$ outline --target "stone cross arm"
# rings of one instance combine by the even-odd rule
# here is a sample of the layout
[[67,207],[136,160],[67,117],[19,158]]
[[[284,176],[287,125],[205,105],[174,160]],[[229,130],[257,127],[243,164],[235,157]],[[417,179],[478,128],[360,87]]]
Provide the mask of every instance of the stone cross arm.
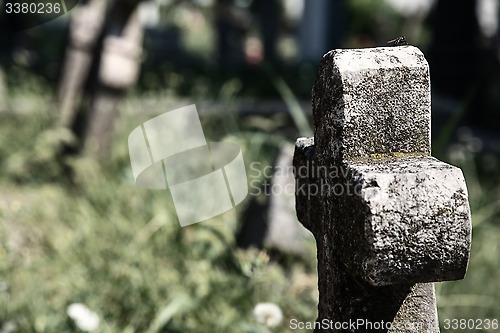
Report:
[[[296,195],[297,214],[301,223],[313,233],[317,242],[320,301],[318,322],[324,319],[337,323],[358,321],[360,327],[344,329],[340,326],[317,330],[323,332],[386,332],[439,332],[433,282],[463,278],[467,269],[471,238],[471,221],[466,184],[461,170],[431,157],[430,132],[430,82],[428,65],[422,53],[412,45],[355,50],[333,50],[324,56],[318,72],[318,78],[313,91],[313,116],[315,137],[297,140],[294,161],[297,184]],[[421,323],[423,328],[408,328],[407,322]],[[368,328],[364,323],[373,323]]]

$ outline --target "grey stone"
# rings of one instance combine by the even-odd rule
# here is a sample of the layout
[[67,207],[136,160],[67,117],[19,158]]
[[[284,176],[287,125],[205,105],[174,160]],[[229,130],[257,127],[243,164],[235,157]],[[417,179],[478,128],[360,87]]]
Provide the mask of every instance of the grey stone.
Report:
[[374,285],[383,285],[408,282],[429,282],[460,279],[464,277],[467,268],[470,246],[470,214],[465,183],[461,170],[427,156],[417,157],[384,158],[369,162],[354,162],[347,164],[352,175],[351,180],[361,191],[356,198],[365,209],[356,216],[358,223],[363,223],[366,249],[356,248],[357,255],[361,260],[356,267],[351,267],[363,272],[363,278]]
[[399,323],[399,325],[395,325],[387,332],[394,333],[430,332],[439,332],[439,325],[436,304],[435,291],[433,283],[427,283],[423,284],[415,284],[410,293],[406,298],[392,323]]
[[314,242],[311,232],[298,222],[295,212],[294,177],[292,170],[292,165],[294,149],[292,144],[282,147],[275,166],[276,172],[273,176],[269,196],[270,203],[268,214],[268,229],[264,241],[264,247],[269,248],[276,249],[282,252],[300,256],[307,259],[310,247]]
[[[460,169],[444,163],[430,156],[430,90],[429,67],[422,53],[413,46],[354,50],[334,50],[324,55],[313,92],[313,113],[315,137],[299,139],[296,144],[294,163],[297,182],[296,205],[298,219],[315,235],[318,251],[318,267],[320,300],[318,308],[318,321],[325,319],[341,322],[364,320],[374,323],[392,322],[391,332],[439,332],[433,284],[428,282],[460,279],[465,275],[469,258],[471,237],[471,218],[465,181]],[[360,327],[353,330],[325,330],[330,332],[345,331],[361,332],[384,331],[368,327]]]

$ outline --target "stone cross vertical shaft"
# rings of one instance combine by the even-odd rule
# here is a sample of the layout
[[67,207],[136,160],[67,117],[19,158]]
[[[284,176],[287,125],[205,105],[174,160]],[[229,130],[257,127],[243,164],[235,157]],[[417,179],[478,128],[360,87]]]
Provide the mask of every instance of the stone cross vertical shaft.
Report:
[[471,219],[466,184],[461,170],[431,157],[430,139],[430,88],[429,67],[421,51],[411,46],[352,50],[333,50],[323,57],[313,91],[314,138],[302,138],[297,140],[294,158],[297,214],[301,223],[313,233],[317,242],[319,299],[316,332],[439,332],[433,282],[460,279],[466,274],[470,250],[471,234]]

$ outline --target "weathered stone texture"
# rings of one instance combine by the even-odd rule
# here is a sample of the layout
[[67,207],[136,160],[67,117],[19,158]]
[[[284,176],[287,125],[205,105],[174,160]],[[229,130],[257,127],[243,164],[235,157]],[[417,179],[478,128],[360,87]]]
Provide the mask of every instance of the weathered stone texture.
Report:
[[[314,138],[302,138],[297,141],[294,158],[297,182],[296,205],[298,218],[314,235],[317,242],[320,301],[318,320],[327,319],[338,322],[361,319],[390,322],[396,325],[411,321],[425,325],[425,330],[414,328],[397,329],[390,332],[439,332],[433,285],[426,282],[462,279],[467,269],[471,237],[471,220],[465,181],[460,169],[444,163],[430,156],[430,90],[429,69],[423,54],[413,46],[397,47],[356,50],[334,50],[324,56],[313,93]],[[371,330],[359,329],[359,333]]]
[[467,267],[470,245],[470,215],[464,177],[460,169],[451,166],[431,157],[402,157],[376,159],[370,163],[356,163],[348,164],[353,176],[349,181],[359,184],[361,205],[366,207],[364,218],[357,223],[364,223],[364,243],[368,245],[366,255],[358,268],[363,272],[363,278],[375,285],[384,285],[396,283],[421,282],[428,282],[459,279],[464,277]]

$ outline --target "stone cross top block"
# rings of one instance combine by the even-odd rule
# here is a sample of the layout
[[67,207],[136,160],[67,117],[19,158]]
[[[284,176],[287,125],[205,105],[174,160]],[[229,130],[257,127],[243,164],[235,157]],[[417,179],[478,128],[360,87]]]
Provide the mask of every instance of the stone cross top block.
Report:
[[[429,67],[422,53],[413,46],[400,46],[353,50],[332,50],[323,57],[313,91],[314,138],[300,138],[296,144],[294,164],[297,183],[296,204],[298,218],[314,235],[317,241],[320,302],[317,331],[326,332],[385,332],[439,332],[433,282],[460,279],[466,274],[470,250],[471,234],[471,220],[466,184],[461,170],[431,157],[430,132],[431,109]],[[361,326],[341,326],[348,321],[357,321]],[[330,326],[322,320],[331,321]],[[365,322],[373,326],[362,326]]]

